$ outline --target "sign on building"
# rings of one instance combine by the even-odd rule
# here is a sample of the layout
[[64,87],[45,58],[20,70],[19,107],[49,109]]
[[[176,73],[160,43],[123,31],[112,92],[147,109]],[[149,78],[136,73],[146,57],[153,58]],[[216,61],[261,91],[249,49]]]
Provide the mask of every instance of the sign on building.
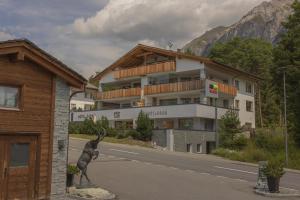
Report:
[[219,93],[218,83],[214,81],[208,80],[206,80],[206,86],[205,93],[207,97],[218,98],[218,91]]

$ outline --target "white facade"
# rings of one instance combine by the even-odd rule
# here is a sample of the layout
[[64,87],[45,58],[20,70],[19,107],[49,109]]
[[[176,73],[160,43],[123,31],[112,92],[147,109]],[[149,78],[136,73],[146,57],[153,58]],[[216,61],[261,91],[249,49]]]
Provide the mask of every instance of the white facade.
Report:
[[[187,128],[193,130],[207,130],[211,131],[215,130],[215,123],[216,113],[219,120],[225,114],[228,109],[234,109],[238,114],[240,119],[241,125],[246,125],[255,129],[255,115],[254,86],[255,80],[249,75],[235,71],[231,67],[227,72],[226,67],[219,68],[201,61],[201,60],[188,57],[175,56],[171,61],[176,63],[176,71],[172,70],[168,72],[149,73],[141,76],[131,76],[118,79],[114,77],[114,71],[109,71],[100,78],[99,83],[99,91],[105,93],[121,89],[126,90],[132,88],[140,88],[140,95],[127,95],[120,97],[111,97],[99,100],[97,103],[98,106],[97,111],[81,112],[73,113],[73,121],[81,121],[88,117],[99,119],[103,116],[107,117],[113,127],[122,121],[132,123],[133,128],[140,111],[145,111],[154,122],[154,127],[160,129],[169,128],[180,129]],[[217,113],[214,102],[216,100],[206,95],[207,86],[194,87],[194,83],[201,81],[211,80],[231,88],[235,87],[238,81],[237,95],[220,91],[217,99]],[[159,85],[164,88],[177,83],[188,83],[188,86],[183,85],[180,90],[175,92],[172,90],[147,95],[145,87]],[[155,55],[147,60],[158,60],[154,59]],[[148,64],[146,59],[143,66]],[[246,89],[246,82],[248,87],[248,92]],[[159,59],[164,57],[160,55]]]

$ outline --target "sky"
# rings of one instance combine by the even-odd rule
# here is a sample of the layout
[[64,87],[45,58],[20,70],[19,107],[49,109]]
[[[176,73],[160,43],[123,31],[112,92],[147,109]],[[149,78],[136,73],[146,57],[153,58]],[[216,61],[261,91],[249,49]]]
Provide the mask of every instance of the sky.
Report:
[[0,40],[5,40],[19,38],[27,38],[87,78],[97,72],[101,71],[132,48],[139,43],[165,48],[170,40],[174,44],[173,49],[180,48],[193,39],[199,36],[208,30],[217,26],[227,26],[237,21],[249,11],[264,0],[0,0]]

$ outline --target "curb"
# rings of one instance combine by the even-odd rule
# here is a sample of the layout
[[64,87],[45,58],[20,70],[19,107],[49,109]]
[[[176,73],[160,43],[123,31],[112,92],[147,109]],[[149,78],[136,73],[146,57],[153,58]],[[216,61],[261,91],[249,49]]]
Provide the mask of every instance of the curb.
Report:
[[[276,198],[285,197],[300,197],[300,194],[298,193],[272,193],[264,191],[258,190],[260,189],[255,189],[254,191],[256,194],[268,197],[278,197]],[[297,190],[288,190],[290,191],[294,191],[294,192]]]
[[[250,163],[238,161],[229,160],[232,162],[230,163],[243,165],[247,166],[258,167],[258,164],[252,163]],[[288,172],[300,174],[300,170],[291,169],[287,168],[284,168],[285,171]],[[227,160],[226,158],[225,160]]]

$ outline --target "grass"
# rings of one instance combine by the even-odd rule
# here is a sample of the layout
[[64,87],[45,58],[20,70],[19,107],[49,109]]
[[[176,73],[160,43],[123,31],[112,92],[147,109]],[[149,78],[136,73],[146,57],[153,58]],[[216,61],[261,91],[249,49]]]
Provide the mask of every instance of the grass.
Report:
[[[268,149],[257,147],[253,141],[249,141],[247,145],[244,149],[239,151],[235,150],[232,150],[221,148],[216,149],[213,153],[215,155],[226,158],[232,160],[239,161],[243,162],[256,163],[260,161],[268,160],[268,158],[272,158],[276,157],[282,160],[284,160],[284,149],[282,148],[277,148],[276,150],[272,149]],[[294,144],[290,143],[289,146],[289,160],[287,168],[295,169],[300,170],[300,149],[295,146]],[[273,147],[276,148],[276,146]]]
[[[152,148],[151,143],[152,142],[148,142],[137,140],[135,140],[131,138],[128,138],[118,139],[114,137],[106,137],[102,140],[105,142],[111,143],[124,144],[136,146],[138,146]],[[75,138],[86,139],[91,140],[97,138],[93,135],[81,134],[70,134],[70,137]]]

